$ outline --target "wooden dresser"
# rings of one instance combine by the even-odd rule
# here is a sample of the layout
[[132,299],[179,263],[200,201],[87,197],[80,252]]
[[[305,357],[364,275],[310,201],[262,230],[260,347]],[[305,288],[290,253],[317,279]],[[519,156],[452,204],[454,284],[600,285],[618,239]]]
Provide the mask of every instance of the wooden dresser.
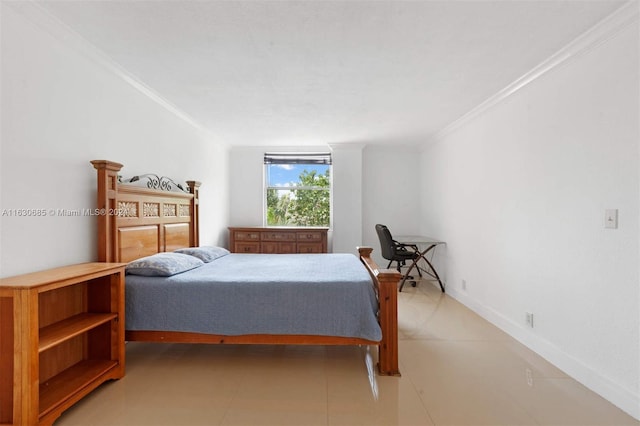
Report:
[[125,370],[124,329],[124,263],[85,263],[23,275],[0,279],[0,424],[27,425],[50,425],[67,409],[106,380],[122,378]]
[[229,227],[230,251],[236,253],[268,253],[273,254],[296,253],[327,253],[327,228],[298,228],[276,227]]

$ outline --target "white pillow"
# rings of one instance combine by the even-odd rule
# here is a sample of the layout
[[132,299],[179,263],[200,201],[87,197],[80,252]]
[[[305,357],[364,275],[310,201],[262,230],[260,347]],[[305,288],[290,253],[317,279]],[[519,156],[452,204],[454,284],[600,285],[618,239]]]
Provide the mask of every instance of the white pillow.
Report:
[[170,276],[196,268],[203,265],[203,261],[195,257],[184,254],[167,252],[169,253],[159,253],[132,261],[124,268],[127,274],[147,276]]
[[229,250],[221,247],[207,246],[201,247],[195,247],[183,248],[175,250],[174,252],[184,254],[190,255],[195,257],[206,263],[210,262],[216,259],[230,254]]

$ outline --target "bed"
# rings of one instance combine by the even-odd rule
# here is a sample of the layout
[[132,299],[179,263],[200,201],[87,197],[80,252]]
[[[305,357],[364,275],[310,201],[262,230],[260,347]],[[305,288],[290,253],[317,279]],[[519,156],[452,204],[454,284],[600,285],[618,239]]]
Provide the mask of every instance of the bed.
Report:
[[[163,177],[148,175],[122,180],[119,175],[122,165],[113,161],[93,160],[92,164],[97,171],[98,253],[100,261],[129,263],[126,281],[126,340],[133,341],[179,343],[248,344],[371,345],[378,346],[378,372],[383,375],[400,375],[398,367],[397,312],[397,290],[400,274],[393,270],[380,269],[371,258],[372,248],[358,247],[359,257],[349,254],[246,254],[226,253],[182,272],[165,277],[134,275],[136,264],[163,256],[174,258],[178,249],[206,250],[199,247],[199,181],[189,181],[183,186]],[[185,258],[198,259],[190,252]]]

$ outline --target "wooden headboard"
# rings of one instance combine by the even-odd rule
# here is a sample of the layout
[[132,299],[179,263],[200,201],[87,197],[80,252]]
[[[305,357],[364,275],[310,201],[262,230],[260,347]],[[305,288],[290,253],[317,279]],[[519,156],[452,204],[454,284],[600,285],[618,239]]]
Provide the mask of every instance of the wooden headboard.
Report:
[[[199,190],[200,182],[186,181],[187,187],[183,189],[170,179],[153,175],[136,176],[126,181],[120,181],[118,173],[124,165],[104,160],[95,160],[91,162],[97,171],[97,206],[96,215],[98,219],[98,250],[99,262],[128,262],[138,258],[165,251],[172,251],[178,248],[199,245]],[[131,184],[136,181],[141,182],[141,178],[147,181],[147,187]]]

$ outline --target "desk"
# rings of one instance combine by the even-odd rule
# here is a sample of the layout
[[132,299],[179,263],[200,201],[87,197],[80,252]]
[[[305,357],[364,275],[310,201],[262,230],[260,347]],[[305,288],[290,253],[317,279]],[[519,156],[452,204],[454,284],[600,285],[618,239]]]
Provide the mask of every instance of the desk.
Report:
[[[413,236],[397,236],[393,238],[400,243],[414,245],[418,246],[420,256],[413,261],[406,274],[404,274],[400,287],[400,291],[401,291],[407,278],[415,267],[420,271],[424,272],[438,281],[442,292],[445,291],[444,286],[436,270],[429,259],[427,258],[427,254],[431,251],[431,259],[433,256],[433,252],[437,246],[447,244],[443,241],[438,240],[428,237],[411,235]],[[422,258],[428,266],[429,269],[422,268],[418,263]]]

